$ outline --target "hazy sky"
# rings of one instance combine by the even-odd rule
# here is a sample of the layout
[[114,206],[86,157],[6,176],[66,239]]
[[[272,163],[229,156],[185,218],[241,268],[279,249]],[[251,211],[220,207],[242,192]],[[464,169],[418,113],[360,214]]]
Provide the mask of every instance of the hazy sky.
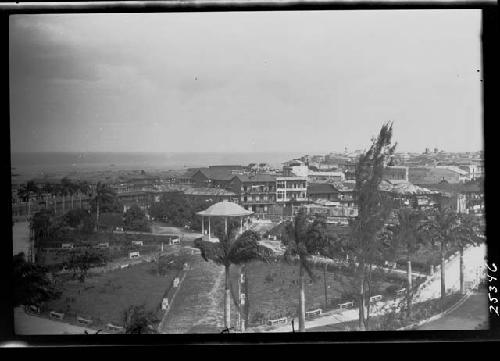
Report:
[[11,145],[13,151],[111,151],[178,152],[195,151],[249,152],[298,151],[307,153],[366,148],[384,121],[394,121],[394,136],[400,151],[423,151],[426,147],[457,151],[474,151],[482,149],[482,121],[480,57],[480,12],[476,10],[414,10],[410,11],[345,11],[128,14],[18,15],[10,18]]

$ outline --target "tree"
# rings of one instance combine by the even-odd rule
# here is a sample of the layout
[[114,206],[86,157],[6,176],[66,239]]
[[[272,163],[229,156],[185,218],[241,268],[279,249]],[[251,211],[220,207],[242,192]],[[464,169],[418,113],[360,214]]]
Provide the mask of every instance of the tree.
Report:
[[392,207],[391,195],[379,190],[379,186],[382,180],[384,170],[386,163],[394,153],[396,144],[391,145],[392,131],[392,124],[386,123],[382,127],[377,138],[372,139],[372,144],[369,150],[361,155],[356,166],[355,176],[356,180],[355,191],[358,207],[358,215],[352,224],[351,243],[354,255],[357,260],[357,275],[359,290],[359,329],[364,330],[368,329],[369,311],[369,294],[372,266],[380,252],[380,239],[379,234],[390,214]]
[[71,199],[71,209],[73,209],[73,200],[74,196],[78,190],[78,184],[73,182],[69,178],[65,177],[61,179],[61,186],[64,191],[65,195],[70,195]]
[[407,261],[407,317],[411,318],[412,294],[412,254],[418,249],[418,245],[424,241],[420,227],[423,220],[423,215],[420,211],[409,208],[402,208],[397,211],[397,223],[389,227],[391,234],[391,241],[393,249],[402,248],[405,250]]
[[79,181],[78,180],[77,185],[79,196],[79,200],[80,208],[82,208],[82,194],[84,194],[88,196],[90,196],[91,190],[91,188],[88,182],[86,181]]
[[477,246],[485,240],[480,236],[484,235],[484,231],[478,221],[477,217],[467,214],[458,214],[457,219],[457,224],[453,233],[452,242],[459,248],[460,258],[459,274],[460,280],[460,293],[465,294],[464,279],[464,262],[463,258],[464,254],[464,248],[471,244]]
[[80,208],[76,208],[78,209],[73,209],[67,212],[64,216],[64,220],[67,225],[73,228],[75,228],[86,233],[91,233],[95,226],[95,221],[91,215],[88,211]]
[[134,204],[129,208],[125,214],[124,219],[124,227],[126,230],[137,231],[149,231],[149,225],[148,221],[144,212],[138,205]]
[[122,317],[126,335],[127,334],[158,334],[157,330],[152,326],[159,321],[153,312],[147,312],[144,305],[138,306],[134,305],[125,310]]
[[35,184],[34,180],[30,180],[25,184],[27,185],[22,185],[18,190],[18,195],[23,201],[28,203],[28,216],[30,215],[31,211],[31,206],[30,208],[32,198],[40,196],[41,192],[41,189]]
[[104,256],[93,250],[86,250],[82,253],[78,252],[80,251],[75,251],[71,254],[68,262],[66,262],[66,267],[73,271],[73,278],[77,278],[83,284],[88,274],[88,270],[93,266],[99,265],[105,262],[106,260]]
[[456,231],[458,216],[454,211],[449,208],[441,208],[430,211],[426,214],[426,219],[422,226],[422,230],[429,238],[433,245],[439,244],[440,249],[441,289],[441,302],[443,306],[446,293],[445,263],[446,251],[453,242],[456,235]]
[[104,183],[98,182],[95,189],[94,194],[92,201],[93,208],[95,208],[96,214],[96,230],[100,229],[99,228],[99,220],[100,212],[107,210],[112,211],[116,211],[119,206],[116,193]]
[[284,254],[285,260],[289,261],[298,256],[299,270],[299,332],[305,332],[305,298],[304,281],[305,271],[314,282],[316,279],[308,259],[310,255],[324,251],[326,244],[326,226],[323,220],[317,219],[310,224],[304,211],[300,209],[295,217],[293,222],[288,222],[285,227],[281,237],[286,249]]
[[230,223],[229,224],[227,232],[219,232],[217,235],[219,242],[211,242],[205,241],[201,238],[195,240],[194,246],[200,250],[202,258],[206,261],[212,261],[217,264],[225,266],[225,287],[224,310],[224,324],[227,329],[230,327],[230,299],[231,295],[230,284],[230,268],[231,264],[240,265],[247,263],[254,260],[260,260],[268,262],[272,254],[271,250],[257,243],[258,237],[251,237],[246,234],[236,238],[237,228]]
[[43,303],[57,298],[61,295],[61,291],[52,283],[46,275],[47,269],[44,267],[26,261],[24,253],[20,253],[13,257],[13,271],[12,278],[14,289],[13,291],[14,307],[21,305],[34,305],[38,306]]

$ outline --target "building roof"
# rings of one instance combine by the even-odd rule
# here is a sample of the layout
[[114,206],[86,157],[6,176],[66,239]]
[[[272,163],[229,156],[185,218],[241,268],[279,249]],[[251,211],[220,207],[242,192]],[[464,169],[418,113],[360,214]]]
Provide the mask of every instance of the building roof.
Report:
[[203,211],[197,212],[198,215],[207,216],[215,216],[228,217],[241,216],[245,216],[253,214],[253,212],[245,209],[239,205],[233,202],[226,201],[222,201],[215,204]]
[[437,191],[441,192],[454,193],[479,192],[484,192],[484,184],[481,182],[475,182],[473,183],[462,183],[454,184],[446,183],[434,184],[430,184],[426,185],[426,188]]
[[268,174],[240,174],[236,175],[233,175],[232,179],[233,178],[237,178],[242,182],[275,182],[277,178],[277,176]]
[[213,196],[222,195],[231,196],[235,196],[235,193],[224,189],[218,188],[209,188],[206,187],[202,188],[191,188],[184,190],[184,194],[187,195],[197,195],[204,196],[202,195]]
[[309,183],[307,189],[307,193],[311,195],[316,194],[334,193],[337,191],[333,184],[325,183]]
[[379,190],[398,194],[402,194],[407,195],[412,194],[417,195],[432,194],[436,194],[439,192],[434,191],[414,185],[412,183],[405,181],[400,181],[384,180],[380,183]]
[[345,182],[333,182],[332,184],[337,190],[341,192],[345,192],[354,191],[355,187],[355,182],[343,181]]

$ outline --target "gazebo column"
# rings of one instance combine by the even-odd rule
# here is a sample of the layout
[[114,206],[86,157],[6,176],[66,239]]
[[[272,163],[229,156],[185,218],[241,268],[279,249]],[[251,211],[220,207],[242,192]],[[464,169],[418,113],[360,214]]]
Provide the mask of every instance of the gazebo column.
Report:
[[243,231],[243,217],[241,217],[240,220],[240,228],[242,234]]
[[210,217],[208,217],[208,240],[210,241],[211,230],[210,221]]
[[205,233],[204,228],[204,216],[202,216],[202,235],[206,234]]
[[225,233],[227,237],[227,230],[228,226],[227,221],[227,217],[224,217],[225,227]]

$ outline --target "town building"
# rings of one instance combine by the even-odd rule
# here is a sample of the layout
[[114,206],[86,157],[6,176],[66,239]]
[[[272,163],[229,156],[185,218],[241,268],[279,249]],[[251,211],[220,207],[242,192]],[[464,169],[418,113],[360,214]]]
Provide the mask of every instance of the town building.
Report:
[[303,202],[307,202],[307,177],[276,177],[276,202],[282,204],[287,203],[291,204]]
[[237,195],[238,203],[248,210],[250,210],[256,213],[269,213],[270,207],[276,203],[276,176],[265,174],[240,174],[233,177],[230,182],[230,189]]

